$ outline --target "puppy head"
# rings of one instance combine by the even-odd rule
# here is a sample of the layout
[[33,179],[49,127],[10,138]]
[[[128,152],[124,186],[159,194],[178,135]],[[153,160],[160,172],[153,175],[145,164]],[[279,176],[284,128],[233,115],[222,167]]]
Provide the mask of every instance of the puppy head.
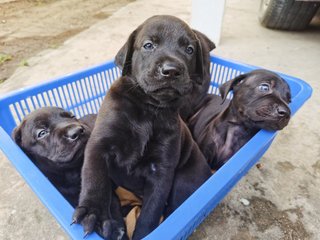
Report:
[[91,132],[90,128],[87,125],[80,122],[74,117],[72,113],[66,111],[60,108],[54,107],[45,107],[36,110],[26,116],[20,125],[13,130],[12,137],[17,144],[21,147],[32,160],[41,165],[51,167],[55,169],[64,168],[71,168],[76,167],[82,164],[85,145]]
[[191,93],[194,84],[201,85],[204,80],[204,74],[209,83],[209,52],[214,48],[214,44],[206,37],[202,34],[189,28],[187,24],[174,16],[164,16],[155,16],[148,19],[133,32],[126,43],[120,50],[117,55],[115,61],[118,66],[122,69],[122,76],[127,75],[133,77],[141,88],[148,94],[160,102],[172,103],[173,100],[179,99],[187,94]]
[[223,84],[219,89],[224,102],[229,91],[233,89],[233,97],[231,106],[235,108],[240,118],[251,127],[261,128],[268,130],[281,130],[288,124],[291,112],[288,105],[291,101],[291,95],[289,85],[278,75],[270,71],[264,70],[256,70],[249,73],[241,75]]

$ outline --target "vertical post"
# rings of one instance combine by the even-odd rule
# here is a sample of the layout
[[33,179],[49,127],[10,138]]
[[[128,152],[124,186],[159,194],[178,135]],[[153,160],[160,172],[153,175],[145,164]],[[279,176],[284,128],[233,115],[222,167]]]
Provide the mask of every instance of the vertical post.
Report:
[[191,26],[195,29],[200,31],[205,34],[217,45],[219,44],[221,34],[223,19],[225,4],[225,0],[192,0]]

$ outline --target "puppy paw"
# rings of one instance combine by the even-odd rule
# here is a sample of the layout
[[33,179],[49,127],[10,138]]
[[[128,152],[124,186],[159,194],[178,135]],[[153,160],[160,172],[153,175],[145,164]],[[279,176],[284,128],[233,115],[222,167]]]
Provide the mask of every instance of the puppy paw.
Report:
[[75,210],[74,215],[73,213],[72,223],[77,223],[83,225],[84,234],[84,238],[95,230],[99,235],[105,239],[118,240],[124,240],[128,239],[126,233],[124,225],[114,220],[102,215],[98,208],[91,208],[82,206],[78,206]]
[[85,237],[91,233],[94,229],[97,223],[99,210],[94,208],[90,208],[82,206],[78,206],[75,210],[72,219],[72,223],[77,223],[82,225],[84,230],[84,237]]
[[97,233],[104,238],[107,238],[113,240],[128,240],[127,233],[126,235],[125,227],[120,223],[114,220],[110,220],[110,219],[108,220],[104,220],[100,228],[97,229]]

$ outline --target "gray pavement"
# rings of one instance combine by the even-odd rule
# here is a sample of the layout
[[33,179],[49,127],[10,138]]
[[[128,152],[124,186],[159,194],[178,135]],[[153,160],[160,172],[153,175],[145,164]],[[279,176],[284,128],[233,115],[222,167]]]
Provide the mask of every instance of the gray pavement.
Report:
[[[320,109],[320,84],[318,80],[320,73],[320,27],[315,27],[303,32],[286,32],[269,30],[260,26],[257,19],[259,0],[228,0],[226,8],[221,43],[214,52],[217,55],[292,75],[305,80],[314,88],[313,96],[292,119],[288,127],[279,133],[271,147],[261,160],[262,168],[252,168],[249,172],[196,231],[190,239],[303,239],[320,239],[320,209],[319,205],[320,199]],[[177,0],[173,2],[168,0],[156,1],[139,0],[133,2],[116,12],[109,18],[101,21],[67,41],[60,48],[47,50],[28,60],[30,67],[19,67],[13,76],[0,86],[0,95],[15,89],[38,83],[91,66],[112,58],[125,41],[131,31],[148,17],[157,14],[171,14],[190,22],[191,1]],[[0,239],[68,239],[68,237],[15,170],[5,156],[0,153]],[[241,198],[249,201],[248,207],[240,202]]]

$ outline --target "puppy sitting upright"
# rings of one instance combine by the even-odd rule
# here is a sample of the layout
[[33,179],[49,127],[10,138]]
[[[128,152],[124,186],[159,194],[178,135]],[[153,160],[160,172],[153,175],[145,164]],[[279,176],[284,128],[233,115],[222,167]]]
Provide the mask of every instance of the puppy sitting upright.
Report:
[[203,183],[211,175],[211,171],[198,147],[192,139],[191,134],[179,115],[179,109],[192,93],[194,82],[190,75],[198,75],[197,81],[201,82],[203,78],[203,64],[202,43],[199,39],[200,33],[193,31],[182,21],[172,16],[156,16],[147,20],[132,33],[116,59],[124,59],[122,72],[123,76],[115,81],[106,96],[100,109],[94,129],[86,147],[84,164],[82,171],[82,186],[79,204],[74,214],[74,221],[82,224],[85,232],[90,232],[99,224],[105,238],[118,239],[122,237],[121,229],[110,212],[110,200],[111,184],[108,180],[109,176],[115,184],[123,187],[142,197],[143,201],[140,215],[132,239],[141,239],[157,227],[163,213],[166,217],[173,211]]
[[[281,130],[288,124],[290,117],[290,111],[288,104],[291,100],[290,90],[288,84],[278,75],[270,71],[264,70],[256,70],[249,73],[241,75],[225,83],[219,88],[222,99],[218,96],[214,95],[208,95],[205,103],[201,109],[190,119],[188,125],[195,139],[210,165],[214,169],[218,169],[237,151],[252,137],[261,129],[272,130]],[[230,103],[226,98],[230,90],[233,90],[233,98]]]
[[76,119],[73,114],[60,108],[54,107],[45,107],[36,110],[27,115],[19,126],[14,129],[12,136],[14,140],[52,183],[58,190],[68,201],[74,208],[78,203],[81,180],[80,175],[83,162],[85,146],[92,130],[95,121],[96,115],[88,115],[80,119]]

